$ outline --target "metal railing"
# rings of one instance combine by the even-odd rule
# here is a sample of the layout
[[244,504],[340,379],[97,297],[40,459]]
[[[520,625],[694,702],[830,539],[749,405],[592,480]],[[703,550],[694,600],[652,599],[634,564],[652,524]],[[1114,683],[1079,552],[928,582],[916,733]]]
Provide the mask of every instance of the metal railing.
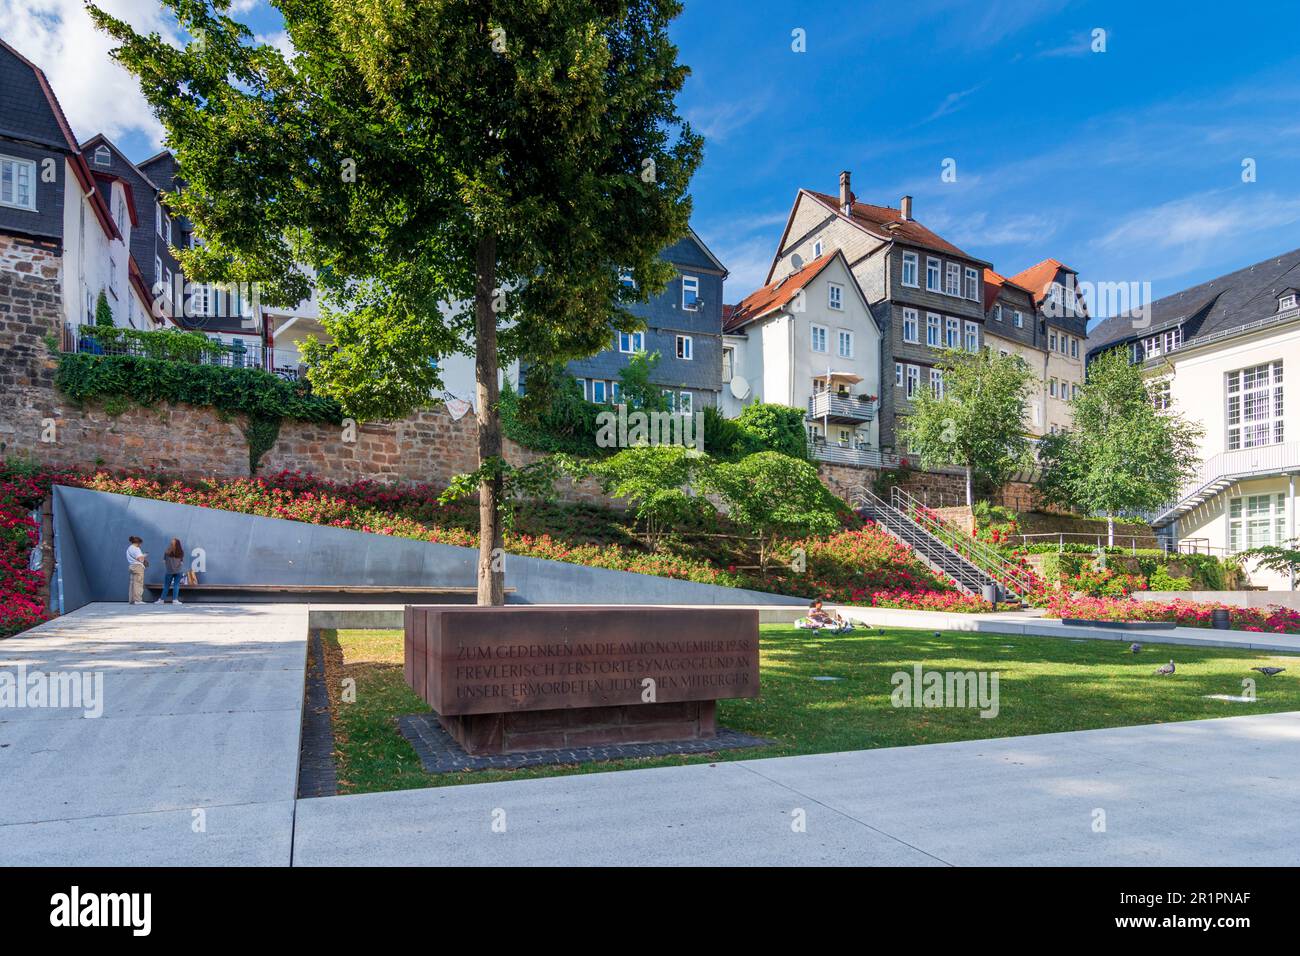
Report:
[[967,534],[953,524],[941,518],[902,489],[895,486],[891,493],[893,508],[912,521],[945,546],[972,564],[986,575],[999,583],[1018,598],[1023,598],[1037,590],[1037,583],[1031,574],[1011,563],[990,546]]
[[1193,506],[1221,491],[1217,486],[1239,480],[1300,471],[1300,442],[1290,442],[1221,452],[1203,461],[1192,478],[1184,485],[1176,499],[1158,508],[1152,516],[1152,521],[1169,517],[1178,517],[1171,512],[1191,509],[1181,506],[1190,501]]
[[897,469],[905,466],[917,470],[946,474],[965,474],[961,468],[953,466],[941,466],[922,470],[916,459],[908,456],[882,452],[863,443],[851,443],[828,441],[820,438],[807,442],[810,456],[815,460],[836,464],[879,469]]
[[153,348],[138,339],[107,340],[108,336],[97,337],[93,327],[84,327],[77,332],[65,336],[63,344],[64,351],[81,354],[102,355],[127,355],[233,368],[259,368],[290,380],[305,378],[306,368],[296,350],[268,348],[260,345],[246,346],[238,339],[234,345],[210,339],[211,347],[191,356],[169,352],[162,348]]
[[876,411],[876,401],[867,400],[848,394],[837,394],[828,390],[824,390],[811,396],[808,402],[808,415],[810,419],[844,419],[861,422],[866,422],[874,419]]
[[1294,308],[1262,319],[1241,325],[1216,331],[1185,340],[1173,348],[1161,351],[1159,355],[1144,357],[1144,365],[1151,366],[1159,364],[1159,359],[1163,356],[1191,348],[1208,344],[1247,333],[1287,323],[1300,317],[1300,308]]
[[[1106,547],[1107,534],[1103,532],[1042,532],[1044,533],[1018,534],[1022,544],[1030,544],[1032,539],[1055,539],[1058,544],[1058,551],[1063,551],[1068,538],[1070,544],[1077,539],[1101,547]],[[1142,549],[1168,550],[1165,540],[1155,535],[1136,536],[1137,535],[1115,535],[1116,542],[1127,540],[1132,551],[1136,552],[1139,540],[1143,541]]]

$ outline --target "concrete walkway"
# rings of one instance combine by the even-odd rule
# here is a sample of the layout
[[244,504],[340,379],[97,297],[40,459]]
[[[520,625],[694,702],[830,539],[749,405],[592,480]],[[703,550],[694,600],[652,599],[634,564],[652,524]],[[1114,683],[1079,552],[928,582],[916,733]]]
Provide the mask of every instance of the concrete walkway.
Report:
[[[0,644],[0,672],[102,674],[104,715],[88,719],[79,708],[0,708],[0,864],[142,865],[607,864],[1145,865],[1300,864],[1300,818],[1291,812],[1300,793],[1300,712],[905,748],[592,774],[355,796],[295,800],[309,610],[306,605],[93,605]],[[913,612],[883,612],[917,626],[942,626]],[[1071,628],[1068,636],[1118,638],[1115,632]],[[1187,643],[1226,634],[1202,631],[1177,637]],[[1034,625],[1004,620],[1006,632]]]
[[96,604],[0,643],[0,672],[53,673],[102,674],[103,714],[97,718],[83,717],[83,709],[0,708],[0,865],[287,865],[290,861],[308,627],[306,607],[279,605],[152,605]]
[[307,800],[298,803],[294,865],[1134,865],[1295,865],[1300,862],[1300,820],[1293,811],[1300,792],[1300,712],[1050,735],[598,774]]

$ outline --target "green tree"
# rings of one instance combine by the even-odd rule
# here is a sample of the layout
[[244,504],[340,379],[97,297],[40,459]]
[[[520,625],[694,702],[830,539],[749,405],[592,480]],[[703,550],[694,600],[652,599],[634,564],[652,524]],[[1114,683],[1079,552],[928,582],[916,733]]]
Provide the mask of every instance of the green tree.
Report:
[[815,467],[807,462],[774,451],[766,451],[748,456],[735,463],[721,462],[699,476],[702,487],[718,494],[726,505],[729,519],[758,538],[760,546],[760,566],[765,573],[767,556],[778,535],[804,536],[829,533],[839,527],[838,503],[821,481]]
[[621,400],[630,407],[648,412],[669,410],[668,398],[659,386],[651,384],[650,377],[662,358],[659,352],[638,351],[630,356],[628,364],[620,373]]
[[691,487],[697,476],[709,468],[709,461],[697,452],[678,445],[651,445],[625,449],[610,457],[590,464],[587,472],[599,479],[606,493],[629,501],[644,529],[646,541],[653,550],[658,550],[663,537],[675,526],[696,522],[717,512],[707,499],[692,493]]
[[1025,409],[1033,373],[1019,356],[1002,356],[988,348],[975,353],[957,349],[944,350],[936,366],[942,373],[942,389],[939,395],[923,383],[913,400],[914,412],[908,416],[900,429],[909,450],[928,468],[945,465],[957,465],[965,468],[967,505],[973,507],[975,476],[998,488],[1016,472],[1032,463],[1032,449],[1024,431]]
[[1204,429],[1173,412],[1157,410],[1140,368],[1130,362],[1124,350],[1105,352],[1088,366],[1087,380],[1071,403],[1072,427],[1067,431],[1046,435],[1040,444],[1039,459],[1043,470],[1039,485],[1045,501],[1107,517],[1109,545],[1114,545],[1114,517],[1152,510],[1174,500],[1199,465],[1198,443]]
[[277,4],[295,53],[288,59],[228,16],[219,0],[162,0],[195,41],[178,50],[157,34],[144,36],[92,4],[91,15],[118,43],[113,55],[134,74],[164,127],[187,186],[169,205],[193,221],[202,245],[180,253],[187,274],[201,280],[257,281],[266,304],[294,304],[309,290],[300,263],[315,270],[329,342],[308,352],[312,385],[357,418],[396,417],[426,403],[441,384],[437,360],[456,352],[475,355],[479,457],[480,550],[479,603],[502,604],[500,497],[506,477],[498,402],[498,369],[508,360],[562,361],[596,353],[619,331],[640,327],[625,305],[660,292],[675,272],[658,252],[687,233],[690,208],[687,185],[702,156],[702,142],[676,114],[675,99],[687,74],[666,31],[682,5],[676,0],[362,0],[347,4],[286,0]]
[[805,420],[806,411],[799,408],[771,403],[754,403],[744,408],[736,420],[737,425],[755,437],[763,448],[805,461],[809,458]]
[[95,326],[102,328],[112,328],[114,324],[113,314],[105,291],[101,290],[98,295],[96,303],[95,314]]

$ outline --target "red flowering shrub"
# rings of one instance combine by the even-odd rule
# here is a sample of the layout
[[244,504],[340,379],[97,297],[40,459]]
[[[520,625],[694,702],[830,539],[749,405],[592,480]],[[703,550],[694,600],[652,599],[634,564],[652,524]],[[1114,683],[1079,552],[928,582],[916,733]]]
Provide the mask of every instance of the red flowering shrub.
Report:
[[1210,627],[1214,609],[1228,609],[1231,629],[1271,633],[1300,634],[1300,611],[1275,605],[1264,608],[1242,608],[1215,602],[1197,602],[1180,599],[1168,602],[1146,601],[1129,598],[1074,596],[1061,592],[1050,597],[1046,609],[1048,617],[1114,621],[1156,621],[1191,627]]
[[18,474],[11,475],[0,473],[0,638],[19,632],[48,619],[49,615],[39,594],[45,580],[42,572],[29,570],[29,555],[39,540],[39,528],[30,513],[43,499],[48,485],[35,478]]
[[[722,552],[687,546],[650,552],[638,546],[632,533],[608,541],[611,512],[588,508],[538,511],[545,519],[530,519],[503,535],[508,553],[598,567],[853,604],[977,611],[989,609],[984,602],[960,594],[921,564],[907,547],[873,525],[778,544],[766,577]],[[27,480],[38,501],[56,483],[173,502],[468,547],[477,547],[477,504],[463,501],[447,504],[437,501],[442,489],[427,484],[388,486],[374,482],[336,483],[298,472],[286,471],[262,477],[215,481],[190,481],[159,476],[115,476],[103,471],[92,473],[46,473]],[[607,526],[592,530],[600,520]]]

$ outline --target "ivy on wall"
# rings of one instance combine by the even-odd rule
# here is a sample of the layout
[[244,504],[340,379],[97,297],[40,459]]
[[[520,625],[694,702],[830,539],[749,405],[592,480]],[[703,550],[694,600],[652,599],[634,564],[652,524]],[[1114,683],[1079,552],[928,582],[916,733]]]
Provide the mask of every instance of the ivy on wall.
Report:
[[129,402],[148,408],[164,404],[184,404],[213,408],[222,413],[242,415],[246,420],[243,431],[249,446],[250,473],[255,471],[262,455],[274,445],[284,417],[309,422],[340,424],[344,415],[334,400],[312,394],[306,382],[292,382],[260,369],[230,367],[169,360],[126,354],[100,355],[80,354],[60,354],[55,380],[56,387],[74,401],[102,400],[110,411],[123,411]]

